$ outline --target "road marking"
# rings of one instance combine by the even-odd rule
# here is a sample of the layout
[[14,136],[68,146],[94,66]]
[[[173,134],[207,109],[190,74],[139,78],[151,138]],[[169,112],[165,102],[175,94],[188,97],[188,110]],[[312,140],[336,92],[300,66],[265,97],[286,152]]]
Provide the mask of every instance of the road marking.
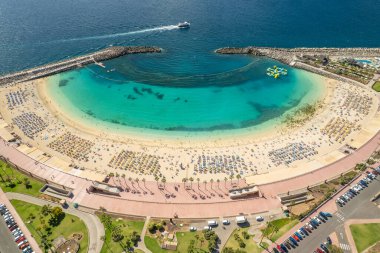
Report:
[[350,246],[347,244],[340,243],[340,248],[346,251],[350,251]]
[[338,222],[339,220],[339,219],[343,221],[345,220],[344,216],[340,213],[337,212],[336,215],[338,218]]

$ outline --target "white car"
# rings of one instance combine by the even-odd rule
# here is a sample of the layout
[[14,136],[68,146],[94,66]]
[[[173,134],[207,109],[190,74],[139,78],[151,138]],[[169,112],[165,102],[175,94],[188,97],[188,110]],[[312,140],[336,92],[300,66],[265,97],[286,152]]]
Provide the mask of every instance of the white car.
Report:
[[316,216],[314,216],[313,219],[316,220],[320,225],[322,223],[320,219]]
[[304,239],[306,236],[303,231],[302,232],[299,228],[297,231],[300,235],[301,233],[301,235]]
[[192,226],[188,229],[192,232],[195,231],[197,231],[197,228]]
[[311,224],[307,223],[304,225],[308,226],[312,231],[314,228]]
[[227,219],[225,219],[221,222],[225,225],[229,225],[230,223],[231,222]]
[[207,230],[208,231],[212,229],[210,226],[205,226],[204,225],[203,230]]
[[257,216],[256,219],[256,221],[260,222],[265,220],[264,219],[262,216]]

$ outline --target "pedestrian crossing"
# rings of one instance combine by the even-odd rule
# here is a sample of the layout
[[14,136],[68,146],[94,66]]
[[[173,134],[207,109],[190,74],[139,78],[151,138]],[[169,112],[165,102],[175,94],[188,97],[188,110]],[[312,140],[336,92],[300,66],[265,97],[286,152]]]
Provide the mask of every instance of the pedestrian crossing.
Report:
[[351,251],[350,246],[350,245],[342,243],[339,244],[341,245],[339,245],[342,250],[347,251]]
[[338,222],[346,220],[345,219],[345,217],[343,216],[344,215],[339,212],[337,212],[336,215],[338,219]]

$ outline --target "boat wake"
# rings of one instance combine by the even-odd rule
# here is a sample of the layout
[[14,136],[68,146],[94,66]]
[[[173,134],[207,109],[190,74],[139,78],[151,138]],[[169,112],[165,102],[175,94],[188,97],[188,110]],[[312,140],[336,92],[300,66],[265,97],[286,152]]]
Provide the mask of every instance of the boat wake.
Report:
[[119,37],[131,35],[138,34],[153,32],[158,32],[172,30],[179,29],[178,25],[168,25],[166,26],[162,26],[144,29],[134,31],[119,33],[105,35],[93,36],[77,38],[67,39],[59,40],[62,42],[69,41],[73,41],[90,40],[103,39]]

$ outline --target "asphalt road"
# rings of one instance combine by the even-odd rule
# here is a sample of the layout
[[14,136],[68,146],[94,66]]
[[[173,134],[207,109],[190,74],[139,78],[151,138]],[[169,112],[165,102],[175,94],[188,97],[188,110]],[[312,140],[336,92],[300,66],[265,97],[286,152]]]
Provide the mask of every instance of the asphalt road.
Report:
[[14,239],[7,227],[5,222],[2,216],[0,218],[0,253],[19,253],[20,251],[17,247],[16,242],[15,244]]
[[[344,228],[344,221],[350,219],[369,219],[380,218],[380,209],[372,202],[370,200],[376,193],[380,191],[380,176],[368,185],[370,186],[359,192],[361,193],[352,199],[342,207],[338,207],[338,211],[325,223],[323,223],[310,235],[305,238],[300,242],[298,247],[289,251],[289,252],[300,253],[312,253],[321,243],[326,241],[327,236],[333,232],[337,233],[339,244],[338,246],[342,248],[344,252],[351,252],[351,251]],[[345,189],[339,196],[347,191]]]

